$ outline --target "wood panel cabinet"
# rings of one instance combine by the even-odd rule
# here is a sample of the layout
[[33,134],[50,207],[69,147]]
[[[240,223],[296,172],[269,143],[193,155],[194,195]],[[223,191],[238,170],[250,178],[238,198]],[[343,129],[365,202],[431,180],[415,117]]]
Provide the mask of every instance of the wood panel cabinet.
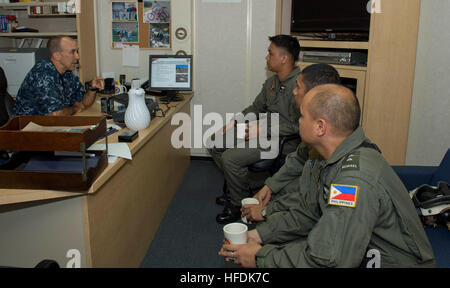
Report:
[[[301,48],[358,49],[368,50],[368,62],[367,67],[342,65],[334,65],[342,77],[357,78],[357,93],[362,109],[362,124],[367,136],[381,148],[384,156],[391,165],[402,165],[405,161],[414,77],[420,7],[420,0],[392,0],[381,2],[381,13],[371,14],[370,37],[368,42],[336,41],[318,41],[300,40]],[[312,63],[299,62],[299,66],[303,68]]]

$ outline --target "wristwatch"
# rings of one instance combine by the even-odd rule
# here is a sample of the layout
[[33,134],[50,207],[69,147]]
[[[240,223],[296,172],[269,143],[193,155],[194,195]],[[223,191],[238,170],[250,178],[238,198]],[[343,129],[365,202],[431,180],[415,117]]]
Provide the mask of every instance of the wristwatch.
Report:
[[89,91],[93,91],[97,92],[100,90],[97,88],[92,88],[91,86],[91,82],[87,82],[88,89]]
[[264,207],[261,211],[261,214],[264,219],[265,221],[266,219],[266,215],[267,213],[266,208],[268,207]]

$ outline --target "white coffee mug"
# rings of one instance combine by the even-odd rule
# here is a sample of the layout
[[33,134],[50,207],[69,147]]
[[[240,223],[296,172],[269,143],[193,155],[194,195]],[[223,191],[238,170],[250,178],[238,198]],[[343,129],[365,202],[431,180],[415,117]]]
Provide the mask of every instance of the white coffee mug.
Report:
[[248,228],[245,224],[239,223],[231,223],[229,224],[228,224],[223,227],[224,235],[227,244],[246,244],[247,242],[247,234]]
[[127,92],[127,88],[125,86],[121,85],[116,85],[115,88],[115,93],[118,94],[126,93]]
[[[241,204],[243,208],[244,205],[256,204],[257,206],[259,203],[259,201],[255,198],[245,198],[241,200]],[[241,218],[242,222],[246,223],[252,223],[250,222],[251,221],[247,222],[247,220],[246,216],[245,216]]]

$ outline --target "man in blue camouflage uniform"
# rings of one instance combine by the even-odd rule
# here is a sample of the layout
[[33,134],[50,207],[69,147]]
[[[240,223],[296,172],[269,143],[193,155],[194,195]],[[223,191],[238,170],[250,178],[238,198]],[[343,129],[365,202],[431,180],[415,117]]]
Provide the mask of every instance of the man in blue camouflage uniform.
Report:
[[51,55],[49,60],[43,60],[37,63],[30,71],[25,78],[18,92],[14,108],[14,116],[23,115],[48,115],[55,116],[72,115],[82,111],[93,104],[97,90],[104,89],[104,80],[101,78],[96,78],[92,80],[88,91],[86,92],[78,76],[72,73],[79,59],[77,44],[74,40],[68,37],[56,37],[49,40],[48,47]]

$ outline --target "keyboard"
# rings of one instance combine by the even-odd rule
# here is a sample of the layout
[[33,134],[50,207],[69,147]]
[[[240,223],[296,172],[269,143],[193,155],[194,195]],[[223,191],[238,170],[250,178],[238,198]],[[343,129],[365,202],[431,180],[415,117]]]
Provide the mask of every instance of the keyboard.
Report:
[[127,93],[122,93],[120,94],[114,95],[113,98],[114,96],[114,101],[115,101],[123,105],[128,105],[128,103],[129,97]]

